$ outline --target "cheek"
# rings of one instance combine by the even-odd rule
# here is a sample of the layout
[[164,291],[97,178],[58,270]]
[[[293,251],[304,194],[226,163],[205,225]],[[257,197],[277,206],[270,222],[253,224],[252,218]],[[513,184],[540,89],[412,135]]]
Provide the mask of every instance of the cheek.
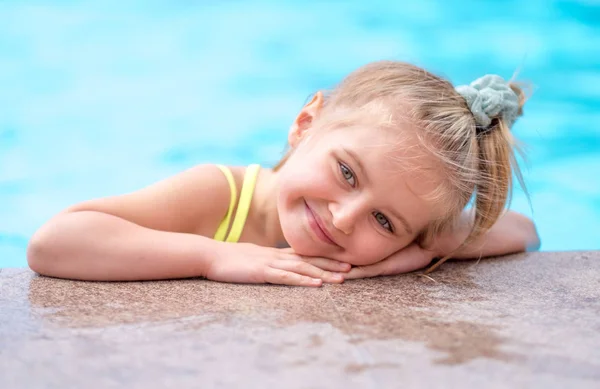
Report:
[[403,237],[393,241],[383,237],[377,233],[373,232],[365,232],[362,236],[355,239],[356,244],[349,248],[344,254],[344,261],[357,266],[361,266],[370,265],[379,262],[405,247],[409,245],[413,240],[409,237]]
[[390,255],[394,252],[390,247],[386,247],[381,244],[369,244],[369,242],[364,242],[360,246],[355,248],[352,252],[348,251],[349,256],[348,261],[350,264],[359,266],[366,265],[370,265],[379,262],[384,259]]
[[280,195],[277,204],[279,215],[279,221],[283,235],[288,245],[298,254],[308,256],[323,256],[322,248],[319,248],[309,236],[306,223],[305,206],[299,197],[287,197],[284,195]]
[[330,167],[323,163],[314,163],[301,165],[299,164],[291,165],[290,168],[282,178],[280,189],[281,194],[291,202],[300,197],[328,199],[334,193],[336,188],[335,183],[335,177],[333,177]]

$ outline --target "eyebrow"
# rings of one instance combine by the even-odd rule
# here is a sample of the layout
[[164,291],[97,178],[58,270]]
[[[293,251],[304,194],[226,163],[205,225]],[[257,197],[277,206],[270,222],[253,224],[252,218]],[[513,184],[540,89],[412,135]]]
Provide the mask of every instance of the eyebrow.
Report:
[[413,230],[412,229],[404,217],[398,213],[393,209],[390,209],[390,211],[396,218],[400,220],[407,232],[412,235],[413,234]]
[[[371,184],[365,168],[357,154],[352,150],[346,148],[342,148],[343,151],[351,157],[358,166],[367,183]],[[390,211],[401,223],[405,229],[409,234],[414,234],[412,229],[405,218],[401,214],[397,213],[394,209],[390,209]]]

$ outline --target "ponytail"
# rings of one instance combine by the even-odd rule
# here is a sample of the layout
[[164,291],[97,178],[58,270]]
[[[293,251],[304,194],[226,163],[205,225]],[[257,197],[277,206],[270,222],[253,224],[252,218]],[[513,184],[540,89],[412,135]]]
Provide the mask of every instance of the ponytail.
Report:
[[462,244],[451,253],[442,258],[424,272],[426,274],[432,272],[455,253],[486,233],[494,225],[504,212],[506,205],[510,203],[513,187],[513,172],[514,172],[522,188],[527,192],[522,175],[517,163],[514,150],[522,154],[510,130],[512,125],[517,118],[522,115],[522,110],[526,97],[522,89],[514,83],[508,84],[516,99],[517,105],[515,111],[510,115],[504,116],[502,110],[494,117],[490,118],[490,125],[486,127],[477,126],[475,132],[476,141],[479,152],[477,161],[478,171],[474,195],[474,216],[472,228],[468,236]]

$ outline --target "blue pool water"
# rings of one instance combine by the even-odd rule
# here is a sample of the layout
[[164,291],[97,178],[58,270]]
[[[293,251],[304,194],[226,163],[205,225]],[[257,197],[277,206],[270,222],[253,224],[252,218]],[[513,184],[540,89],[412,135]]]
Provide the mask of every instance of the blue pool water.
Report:
[[25,249],[29,237],[46,219],[68,205],[86,199],[131,191],[196,164],[206,162],[270,164],[278,159],[286,140],[286,129],[310,92],[333,85],[354,68],[372,60],[391,58],[414,62],[462,84],[491,71],[509,78],[518,67],[521,78],[535,84],[535,92],[514,132],[526,144],[530,162],[523,168],[534,208],[531,212],[522,191],[515,193],[512,208],[534,217],[542,238],[542,250],[600,249],[600,5],[593,1],[404,1],[217,1],[189,2],[147,1],[141,2],[9,1],[0,1],[0,267],[25,266]]

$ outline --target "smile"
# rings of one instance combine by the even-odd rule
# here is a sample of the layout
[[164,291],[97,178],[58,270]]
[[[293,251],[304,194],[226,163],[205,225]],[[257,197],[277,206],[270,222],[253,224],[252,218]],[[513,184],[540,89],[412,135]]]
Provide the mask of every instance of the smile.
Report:
[[313,232],[320,240],[333,246],[340,247],[333,239],[324,226],[322,222],[318,217],[312,210],[304,200],[306,208],[306,212],[309,226]]

